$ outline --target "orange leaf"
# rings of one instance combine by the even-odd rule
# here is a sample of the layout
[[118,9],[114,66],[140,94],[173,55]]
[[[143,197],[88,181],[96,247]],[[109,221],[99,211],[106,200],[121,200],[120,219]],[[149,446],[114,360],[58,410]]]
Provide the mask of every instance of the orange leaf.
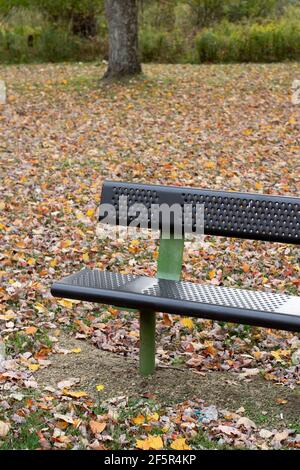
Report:
[[37,332],[37,328],[33,326],[29,327],[28,326],[25,330],[25,333],[29,335],[33,335]]
[[242,266],[243,271],[246,273],[248,273],[250,270],[250,266],[248,264],[244,263]]
[[132,422],[136,425],[140,425],[144,423],[145,421],[145,417],[143,415],[140,415],[136,416],[136,417],[132,419]]

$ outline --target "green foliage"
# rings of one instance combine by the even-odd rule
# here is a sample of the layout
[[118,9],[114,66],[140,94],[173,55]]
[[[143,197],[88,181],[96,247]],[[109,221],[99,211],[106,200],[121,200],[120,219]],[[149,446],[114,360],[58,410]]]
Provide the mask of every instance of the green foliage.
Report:
[[187,5],[191,8],[193,23],[201,27],[208,26],[216,22],[226,19],[233,22],[239,21],[246,18],[262,18],[278,13],[283,2],[279,0],[210,0],[182,0],[181,4]]
[[87,60],[93,60],[96,56],[100,56],[104,52],[100,41],[85,39],[73,34],[70,24],[59,22],[54,23],[51,19],[37,9],[17,8],[13,8],[0,23],[0,52],[1,62],[8,63],[16,63],[37,61],[42,62],[54,62],[76,60],[81,60],[83,56]]
[[142,58],[144,62],[151,62],[155,61],[164,63],[165,62],[173,63],[181,60],[184,50],[184,42],[181,35],[176,31],[169,32],[163,31],[158,31],[154,29],[147,28],[142,30],[140,34],[140,47]]
[[236,25],[226,22],[213,29],[208,29],[198,34],[195,40],[198,62],[210,62],[214,63],[223,62],[270,62],[288,60],[300,60],[300,21],[288,18],[284,18],[277,22],[270,22],[263,24],[256,23],[240,25]]
[[4,13],[8,13],[14,8],[29,8],[38,9],[56,17],[64,15],[65,16],[69,16],[75,12],[84,14],[91,11],[99,13],[103,11],[104,0],[5,0],[0,3],[0,12]]
[[[227,62],[252,61],[256,62],[289,60],[299,60],[299,37],[300,9],[299,0],[166,0],[162,2],[158,0],[139,0],[140,10],[140,48],[142,60],[146,62]],[[46,62],[95,60],[107,57],[108,47],[107,28],[104,12],[104,0],[1,0],[0,5],[0,62],[22,62],[41,61]]]
[[241,20],[245,18],[264,18],[268,16],[275,15],[278,13],[281,6],[281,2],[277,0],[231,0],[227,2],[222,2],[225,4],[224,9],[225,16],[229,21],[236,22]]

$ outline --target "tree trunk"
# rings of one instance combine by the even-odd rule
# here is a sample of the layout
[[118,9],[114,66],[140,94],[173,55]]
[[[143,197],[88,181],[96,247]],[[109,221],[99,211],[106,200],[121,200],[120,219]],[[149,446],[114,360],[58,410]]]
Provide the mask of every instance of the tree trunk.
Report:
[[109,35],[109,61],[108,68],[103,79],[119,79],[141,73],[141,67],[138,52],[138,11],[137,0],[105,0],[105,10],[108,23]]

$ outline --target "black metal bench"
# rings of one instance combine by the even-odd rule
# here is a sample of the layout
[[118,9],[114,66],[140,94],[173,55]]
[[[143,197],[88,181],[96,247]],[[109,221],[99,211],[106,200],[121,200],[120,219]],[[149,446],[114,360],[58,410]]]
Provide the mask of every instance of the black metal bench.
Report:
[[[120,274],[107,271],[84,269],[53,284],[51,290],[54,296],[113,305],[127,309],[137,309],[140,313],[140,371],[144,376],[153,372],[155,365],[155,312],[159,312],[266,327],[291,331],[300,331],[300,297],[289,295],[207,285],[201,285],[180,281],[184,243],[184,235],[195,230],[196,224],[196,209],[202,205],[204,209],[204,233],[208,235],[231,237],[293,244],[300,245],[300,198],[201,190],[189,188],[159,186],[114,182],[105,182],[102,191],[101,204],[111,205],[115,210],[116,217],[107,219],[107,210],[101,213],[100,220],[106,223],[120,225],[130,225],[135,218],[130,211],[138,203],[146,207],[143,220],[148,228],[153,228],[153,204],[166,205],[172,208],[176,204],[182,208],[183,215],[186,207],[190,212],[190,223],[184,225],[184,217],[180,222],[182,237],[178,236],[178,222],[174,217],[170,217],[170,238],[161,237],[157,271],[157,278]],[[123,196],[127,198],[128,211],[125,218],[121,213]],[[155,226],[162,230],[163,221],[160,216],[155,221]]]

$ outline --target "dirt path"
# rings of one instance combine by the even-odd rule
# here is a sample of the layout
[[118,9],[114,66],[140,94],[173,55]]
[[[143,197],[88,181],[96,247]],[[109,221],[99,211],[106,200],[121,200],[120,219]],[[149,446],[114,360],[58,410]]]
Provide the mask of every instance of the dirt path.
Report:
[[[209,404],[213,404],[220,408],[234,411],[243,406],[248,416],[257,422],[272,425],[288,425],[300,417],[300,388],[294,390],[268,382],[262,378],[256,378],[249,382],[242,381],[235,374],[218,372],[211,372],[202,377],[187,369],[158,369],[151,378],[144,378],[139,375],[136,361],[118,355],[100,350],[85,341],[80,341],[70,337],[61,337],[60,342],[61,347],[69,349],[80,348],[81,352],[77,354],[56,354],[51,357],[51,366],[38,372],[37,379],[41,387],[49,386],[56,386],[59,381],[72,377],[80,378],[80,389],[88,392],[90,396],[96,398],[97,394],[96,385],[102,383],[105,387],[103,393],[103,398],[111,398],[122,395],[131,396],[140,396],[146,394],[153,394],[160,402],[169,404],[176,403],[197,397],[203,399]],[[276,401],[280,399],[288,402],[280,405]]]

